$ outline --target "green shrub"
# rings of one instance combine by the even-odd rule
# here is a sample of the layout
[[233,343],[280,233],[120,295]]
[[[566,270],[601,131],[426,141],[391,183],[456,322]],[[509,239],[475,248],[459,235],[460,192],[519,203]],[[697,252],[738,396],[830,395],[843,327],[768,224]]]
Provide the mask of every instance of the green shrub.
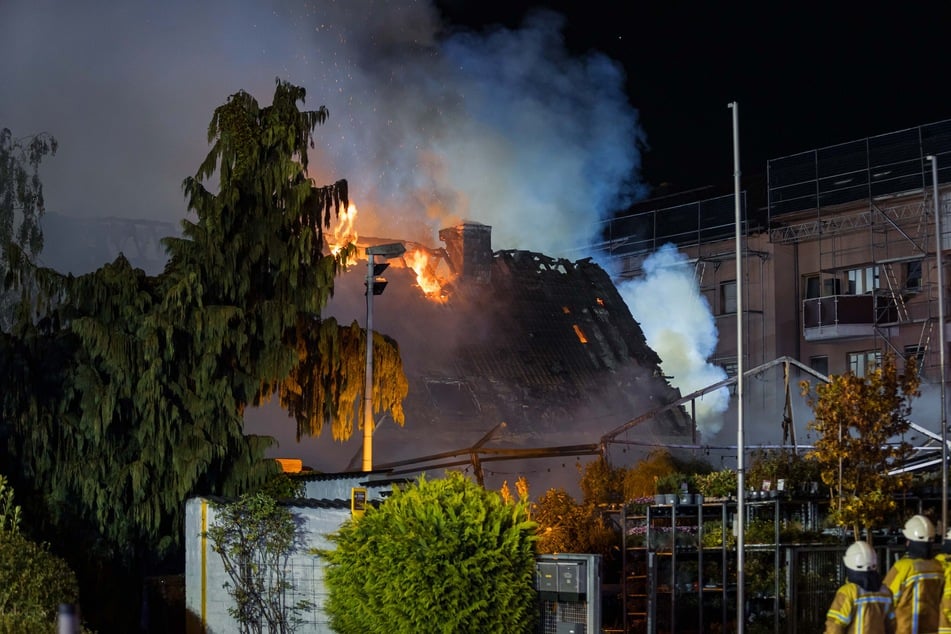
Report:
[[0,475],[0,532],[7,531],[18,531],[21,517],[21,508],[14,503],[14,490],[9,486],[5,476]]
[[50,631],[54,631],[58,607],[61,603],[78,603],[78,584],[74,573],[63,560],[49,552],[47,547],[30,540],[18,531],[0,531],[0,633],[7,631],[13,632],[36,631],[34,627],[25,627],[32,624],[49,624]]
[[698,490],[706,498],[723,498],[735,496],[738,488],[737,477],[737,473],[729,468],[704,474],[699,474],[695,476],[694,480]]
[[535,584],[535,524],[528,519],[526,498],[507,505],[497,492],[487,491],[455,472],[444,479],[431,481],[421,477],[414,486],[396,492],[377,508],[370,508],[363,517],[346,523],[330,537],[336,548],[318,553],[328,560],[325,579],[329,594],[324,607],[334,631],[343,634],[440,634],[459,634],[488,632],[533,633],[537,617]]
[[654,450],[648,456],[626,471],[624,478],[624,497],[628,500],[653,495],[658,492],[656,488],[658,479],[676,471],[677,467],[671,454],[666,450]]
[[33,634],[57,634],[58,629],[55,617],[52,620],[43,614],[35,613],[24,614],[20,613],[0,614],[0,634],[22,634],[26,632]]
[[682,485],[686,484],[689,490],[690,484],[692,479],[690,475],[678,471],[659,477],[656,482],[656,493],[661,494],[679,494],[682,490]]

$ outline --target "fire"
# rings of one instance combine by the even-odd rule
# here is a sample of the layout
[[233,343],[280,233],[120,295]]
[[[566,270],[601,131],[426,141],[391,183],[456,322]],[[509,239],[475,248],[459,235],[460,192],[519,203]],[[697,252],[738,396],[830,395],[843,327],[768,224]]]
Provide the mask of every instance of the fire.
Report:
[[[443,288],[444,281],[438,276],[436,270],[439,263],[438,258],[432,256],[427,249],[419,247],[409,248],[402,259],[393,259],[387,262],[394,267],[407,266],[415,272],[417,284],[429,300],[439,303],[444,303],[448,301],[448,296]],[[351,244],[357,245],[358,233],[355,227],[358,210],[355,204],[351,203],[346,211],[339,214],[337,222],[325,236],[327,245],[332,255],[337,257],[346,246]],[[357,249],[355,257],[362,259],[366,258],[366,252],[362,249]],[[348,266],[351,262],[343,262],[344,266]]]
[[339,214],[337,223],[333,228],[331,234],[326,239],[332,255],[337,256],[340,250],[349,244],[357,242],[358,235],[355,229],[355,222],[358,211],[356,205],[351,203],[346,211]]
[[408,266],[413,269],[417,277],[417,283],[428,299],[441,303],[448,301],[448,296],[444,294],[441,282],[436,275],[432,264],[430,255],[421,249],[416,249],[407,253],[405,257]]

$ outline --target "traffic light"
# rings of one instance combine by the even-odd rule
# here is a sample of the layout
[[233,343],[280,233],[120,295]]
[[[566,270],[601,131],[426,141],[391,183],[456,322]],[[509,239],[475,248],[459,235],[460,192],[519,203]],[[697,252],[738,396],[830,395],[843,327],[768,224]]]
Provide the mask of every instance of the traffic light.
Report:
[[388,283],[386,279],[380,276],[389,267],[389,263],[385,262],[378,263],[374,262],[373,267],[372,285],[373,295],[381,295]]

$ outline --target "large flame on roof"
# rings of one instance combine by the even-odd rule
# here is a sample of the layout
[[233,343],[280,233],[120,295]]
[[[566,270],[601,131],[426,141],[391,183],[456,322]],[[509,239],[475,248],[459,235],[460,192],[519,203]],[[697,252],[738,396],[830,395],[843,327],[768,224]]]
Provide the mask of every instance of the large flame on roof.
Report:
[[[417,285],[428,299],[443,304],[449,299],[444,287],[445,281],[438,276],[436,270],[439,263],[428,250],[422,247],[406,244],[407,250],[401,258],[395,258],[387,261],[391,266],[398,267],[404,266],[410,268],[415,272]],[[351,202],[346,211],[339,213],[337,222],[326,236],[326,241],[331,254],[336,257],[347,244],[359,245],[359,235],[356,229],[357,206]],[[366,260],[366,249],[358,248],[354,257]],[[354,262],[342,262],[345,266]]]
[[408,250],[404,257],[407,264],[416,274],[417,284],[428,299],[441,303],[448,301],[448,294],[444,291],[443,283],[436,274],[434,258],[421,249]]

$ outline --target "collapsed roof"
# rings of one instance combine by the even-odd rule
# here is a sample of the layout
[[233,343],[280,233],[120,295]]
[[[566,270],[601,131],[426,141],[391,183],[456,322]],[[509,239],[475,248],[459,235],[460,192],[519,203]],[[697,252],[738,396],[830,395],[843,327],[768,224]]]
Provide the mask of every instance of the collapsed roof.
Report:
[[[408,466],[426,455],[465,449],[480,441],[486,447],[551,448],[598,442],[603,433],[644,412],[674,402],[681,397],[662,374],[659,357],[647,344],[642,331],[605,270],[589,259],[571,261],[522,250],[491,251],[491,227],[470,222],[439,232],[446,248],[433,252],[454,277],[445,290],[446,301],[432,301],[417,285],[414,272],[395,259],[386,271],[386,292],[373,299],[373,327],[398,341],[411,390],[404,405],[407,420],[402,430],[381,420],[374,438],[374,467]],[[364,326],[366,267],[357,265],[340,277],[329,311],[346,323],[352,318]],[[655,443],[681,442],[692,434],[692,421],[680,406],[645,421],[636,433]],[[360,466],[357,454],[348,466]]]

